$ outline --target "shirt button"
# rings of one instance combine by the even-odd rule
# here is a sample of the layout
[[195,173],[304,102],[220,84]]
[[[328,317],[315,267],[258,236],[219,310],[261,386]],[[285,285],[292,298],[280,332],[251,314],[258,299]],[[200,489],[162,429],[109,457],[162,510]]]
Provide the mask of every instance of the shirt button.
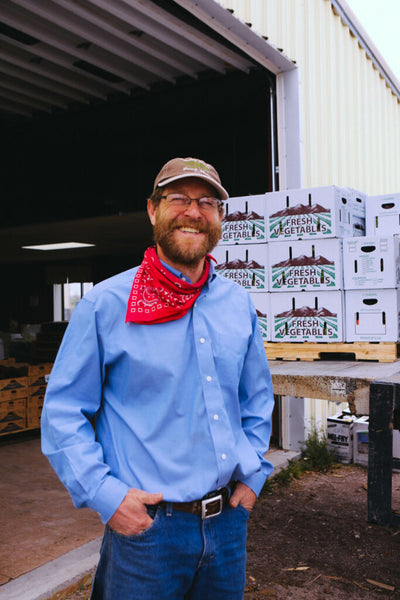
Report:
[[224,452],[221,456],[221,457],[224,461],[227,457],[227,456]]
[[212,377],[211,376],[207,376],[206,379],[209,383],[210,382],[212,381]]
[[219,419],[219,415],[218,414],[214,414],[213,418],[214,418],[215,421],[218,421]]
[[200,343],[203,343],[201,344],[205,343],[205,338],[201,337],[203,338],[200,338]]

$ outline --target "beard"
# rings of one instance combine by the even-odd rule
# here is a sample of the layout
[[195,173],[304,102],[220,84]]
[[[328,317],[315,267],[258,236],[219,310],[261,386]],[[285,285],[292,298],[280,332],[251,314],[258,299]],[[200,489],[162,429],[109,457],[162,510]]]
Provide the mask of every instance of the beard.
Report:
[[[168,218],[157,208],[157,217],[153,232],[154,241],[158,244],[163,251],[166,257],[176,263],[188,266],[193,266],[198,264],[217,245],[222,233],[221,223],[219,219],[214,222],[204,222],[194,221],[187,218],[179,216],[173,219]],[[176,239],[175,231],[181,227],[187,227],[196,229],[205,235],[201,241],[195,244]]]

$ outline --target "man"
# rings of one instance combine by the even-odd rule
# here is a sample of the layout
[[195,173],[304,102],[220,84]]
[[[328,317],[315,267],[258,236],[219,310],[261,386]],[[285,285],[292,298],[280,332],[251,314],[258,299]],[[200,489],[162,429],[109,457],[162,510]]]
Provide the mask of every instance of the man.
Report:
[[[148,249],[140,266],[97,284],[75,308],[50,377],[42,417],[42,448],[78,507],[87,506],[98,512],[106,528],[91,598],[97,600],[238,600],[244,597],[247,519],[254,502],[273,466],[263,458],[269,443],[273,398],[271,380],[255,311],[246,290],[216,274],[209,254],[221,236],[222,204],[228,196],[215,169],[200,159],[178,158],[169,161],[156,177],[153,193],[148,202],[148,213],[154,229],[155,246]],[[95,417],[95,432],[90,423]]]

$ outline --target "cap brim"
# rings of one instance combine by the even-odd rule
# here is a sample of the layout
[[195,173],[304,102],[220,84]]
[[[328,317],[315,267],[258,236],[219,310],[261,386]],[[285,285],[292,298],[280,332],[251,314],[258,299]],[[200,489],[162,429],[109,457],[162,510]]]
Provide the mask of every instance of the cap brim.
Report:
[[175,181],[185,178],[189,177],[193,177],[205,180],[209,183],[219,192],[221,200],[226,200],[230,197],[228,193],[223,186],[211,178],[204,174],[197,174],[190,173],[186,174],[182,174],[172,177],[163,180],[157,184],[157,187],[163,187]]

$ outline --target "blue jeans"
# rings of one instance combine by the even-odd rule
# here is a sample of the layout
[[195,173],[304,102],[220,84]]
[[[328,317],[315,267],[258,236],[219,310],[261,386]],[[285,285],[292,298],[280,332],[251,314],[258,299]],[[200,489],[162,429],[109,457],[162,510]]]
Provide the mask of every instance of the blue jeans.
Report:
[[221,514],[205,520],[198,516],[170,508],[150,506],[149,513],[154,519],[150,527],[139,535],[123,536],[106,527],[102,545],[99,564],[93,583],[91,600],[242,600],[245,584],[247,521],[250,513],[240,505],[236,508],[226,507]]

